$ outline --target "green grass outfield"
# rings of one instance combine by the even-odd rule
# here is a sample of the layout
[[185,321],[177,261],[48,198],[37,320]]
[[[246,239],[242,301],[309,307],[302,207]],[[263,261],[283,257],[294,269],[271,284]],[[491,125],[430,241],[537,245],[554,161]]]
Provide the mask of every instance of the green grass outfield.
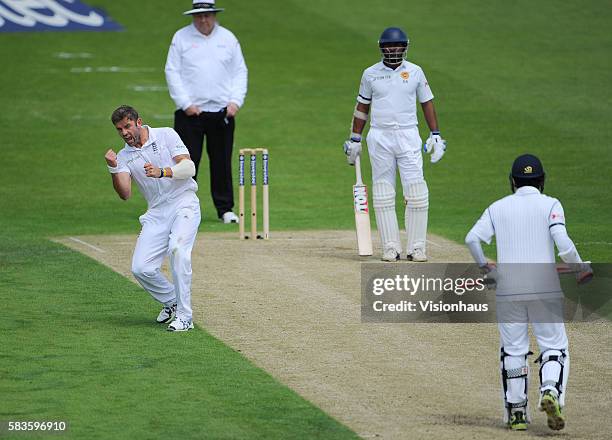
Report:
[[[185,438],[340,438],[355,435],[201,330],[185,335],[169,335],[149,323],[158,309],[139,288],[93,261],[46,240],[48,236],[138,232],[137,218],[146,205],[139,197],[122,203],[112,190],[103,155],[107,148],[122,146],[108,118],[113,109],[124,102],[134,105],[152,126],[172,125],[173,105],[166,91],[138,92],[136,86],[165,86],[163,67],[171,35],[189,20],[181,15],[191,2],[94,0],[88,3],[105,8],[127,30],[113,33],[0,33],[0,146],[4,160],[0,174],[0,296],[6,316],[1,322],[0,420],[68,419],[74,438],[153,438],[179,434]],[[548,173],[546,192],[564,202],[569,232],[584,257],[599,262],[612,262],[611,214],[612,156],[609,145],[612,111],[611,86],[612,12],[607,1],[522,1],[405,2],[269,0],[265,2],[222,1],[221,21],[240,38],[249,70],[249,95],[237,121],[236,147],[266,145],[271,151],[271,229],[354,228],[350,193],[354,175],[340,149],[347,134],[362,69],[379,60],[375,40],[386,25],[401,25],[412,39],[408,59],[423,66],[434,93],[442,132],[449,145],[442,163],[424,166],[430,190],[430,231],[460,241],[488,203],[508,193],[507,175],[514,156],[528,151],[540,156]],[[217,221],[210,199],[206,176],[202,175],[200,195],[203,203],[202,232],[231,230]],[[145,69],[138,73],[71,73],[71,68],[116,66]],[[60,59],[58,52],[91,53],[90,59]],[[363,168],[369,183],[368,161]]]

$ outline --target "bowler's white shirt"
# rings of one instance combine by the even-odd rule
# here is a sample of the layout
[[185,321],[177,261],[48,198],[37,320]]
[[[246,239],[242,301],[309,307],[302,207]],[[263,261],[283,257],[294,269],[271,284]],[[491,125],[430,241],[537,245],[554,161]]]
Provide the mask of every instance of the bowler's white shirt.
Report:
[[364,104],[371,104],[370,113],[370,127],[375,128],[409,128],[418,125],[416,102],[418,97],[419,104],[429,101],[434,98],[422,69],[417,65],[405,60],[395,70],[385,66],[382,61],[366,69],[363,73],[357,100]]
[[207,36],[198,31],[193,23],[175,32],[167,57],[165,68],[166,78],[170,95],[177,107],[184,110],[191,105],[196,105],[201,111],[212,112],[217,112],[226,107],[230,101],[241,107],[246,96],[248,71],[243,56],[239,42],[232,32],[216,23],[210,35]]
[[562,205],[557,199],[541,194],[537,188],[530,186],[525,186],[517,189],[515,193],[496,201],[487,208],[468,235],[475,234],[480,240],[490,244],[492,237],[496,236],[498,269],[497,296],[518,295],[525,299],[534,299],[526,294],[538,294],[537,298],[556,297],[561,296],[561,291],[558,276],[554,266],[555,260],[553,232],[555,228],[561,228],[565,234],[565,220]]
[[147,141],[140,149],[126,144],[118,154],[117,159],[117,172],[127,172],[136,183],[141,193],[147,201],[149,209],[168,201],[174,200],[186,191],[196,192],[198,188],[197,183],[191,178],[186,179],[158,178],[147,177],[144,168],[145,163],[150,163],[159,168],[167,168],[175,165],[174,157],[190,153],[178,135],[173,129],[168,127],[154,128],[145,125],[149,136]]

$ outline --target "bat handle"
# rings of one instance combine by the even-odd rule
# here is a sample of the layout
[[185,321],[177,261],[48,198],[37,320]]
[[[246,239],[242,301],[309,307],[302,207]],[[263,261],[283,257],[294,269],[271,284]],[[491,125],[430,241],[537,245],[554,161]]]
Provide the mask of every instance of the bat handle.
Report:
[[355,160],[355,164],[356,180],[356,184],[359,185],[363,184],[362,176],[361,172],[360,159],[360,155],[357,155],[356,159]]

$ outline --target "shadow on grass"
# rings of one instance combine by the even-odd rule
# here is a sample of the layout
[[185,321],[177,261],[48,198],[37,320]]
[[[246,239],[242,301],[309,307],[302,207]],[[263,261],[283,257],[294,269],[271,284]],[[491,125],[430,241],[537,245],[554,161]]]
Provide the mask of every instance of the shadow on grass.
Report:
[[169,323],[158,323],[155,321],[155,317],[135,316],[121,316],[117,315],[103,320],[109,323],[120,327],[127,327],[145,329],[153,329],[166,330],[166,328]]

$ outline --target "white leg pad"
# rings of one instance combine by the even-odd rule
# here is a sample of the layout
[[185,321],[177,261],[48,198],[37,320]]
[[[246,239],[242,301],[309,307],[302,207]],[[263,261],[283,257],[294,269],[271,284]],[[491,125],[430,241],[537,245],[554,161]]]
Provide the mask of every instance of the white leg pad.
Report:
[[415,249],[419,249],[426,250],[426,239],[428,216],[428,209],[429,205],[428,198],[428,188],[425,180],[408,183],[404,188],[404,194],[406,206],[405,211],[405,225],[408,239],[407,242],[407,253],[412,254]]
[[383,249],[383,253],[391,249],[395,250],[399,254],[401,251],[401,245],[398,222],[395,210],[395,197],[396,193],[393,185],[385,181],[380,180],[373,183],[373,204],[375,212],[376,222],[380,236]]
[[531,421],[529,413],[528,394],[529,369],[527,361],[527,355],[515,356],[505,354],[502,347],[501,354],[500,364],[502,388],[502,397],[504,404],[504,423],[508,423],[513,408],[520,408],[524,409],[527,421]]
[[540,379],[541,383],[540,392],[542,393],[547,390],[553,390],[558,396],[560,406],[564,407],[566,388],[569,375],[569,352],[567,349],[559,350],[550,349],[543,352],[539,360],[541,362],[540,373]]

